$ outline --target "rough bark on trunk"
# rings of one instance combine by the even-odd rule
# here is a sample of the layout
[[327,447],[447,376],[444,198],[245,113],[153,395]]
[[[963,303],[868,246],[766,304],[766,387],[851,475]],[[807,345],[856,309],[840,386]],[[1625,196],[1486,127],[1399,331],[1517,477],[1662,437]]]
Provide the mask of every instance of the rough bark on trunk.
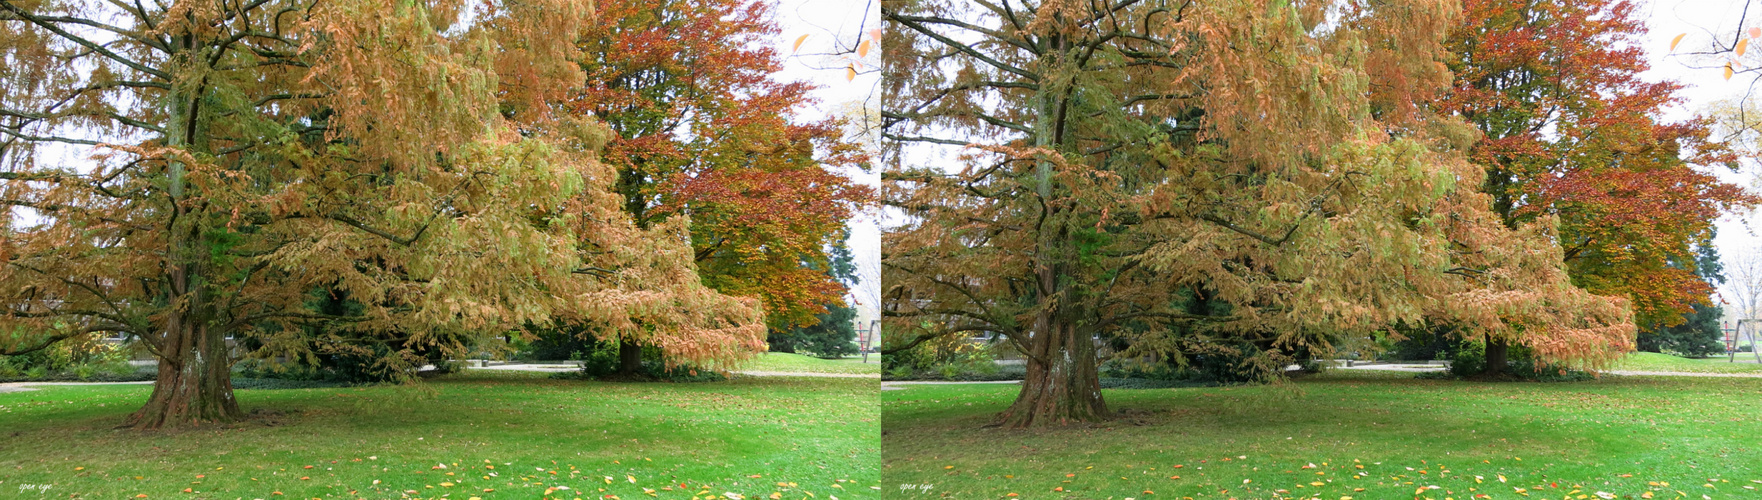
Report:
[[[1087,330],[1080,329],[1072,318],[1084,317],[1071,302],[1076,299],[1069,289],[1068,276],[1076,267],[1071,264],[1079,259],[1071,238],[1071,209],[1062,198],[1069,195],[1054,180],[1055,163],[1042,157],[1037,163],[1034,175],[1035,193],[1040,199],[1043,212],[1036,231],[1038,236],[1034,256],[1037,302],[1040,309],[1027,339],[1016,339],[1027,352],[1027,371],[1017,400],[998,417],[998,424],[1015,428],[1099,421],[1111,418],[1100,393],[1095,345]],[[1055,150],[1073,146],[1063,133],[1068,94],[1044,87],[1034,96],[1037,115],[1033,135],[1036,146]],[[1050,46],[1068,46],[1063,40],[1053,37],[1046,42]],[[1055,67],[1064,61],[1047,61]],[[1062,50],[1051,50],[1052,54],[1063,54]]]
[[148,402],[139,410],[130,416],[126,425],[139,429],[152,429],[237,421],[243,418],[230,383],[230,358],[223,331],[175,317],[168,326],[159,362],[158,377]]
[[621,341],[619,353],[620,357],[620,364],[619,373],[625,375],[635,375],[641,371],[642,351],[641,345],[635,342],[627,341]]
[[[162,337],[153,342],[159,358],[158,375],[148,402],[129,417],[125,425],[139,429],[152,429],[237,421],[243,418],[230,383],[232,359],[225,339],[226,329],[216,327],[209,321],[215,317],[204,274],[211,250],[195,221],[202,211],[185,204],[184,162],[174,159],[168,163],[167,184],[175,216],[167,230],[172,234],[167,251],[172,262],[166,293],[175,305],[169,313]],[[208,151],[209,142],[203,126],[201,103],[206,91],[206,78],[197,81],[192,90],[173,92],[168,101],[168,124],[164,139],[166,145],[195,153]],[[185,48],[208,46],[191,40],[194,35],[182,34]]]
[[1047,328],[1036,332],[1029,340],[1028,347],[1032,354],[1027,361],[1027,370],[1021,391],[1012,406],[999,415],[998,424],[1015,428],[1099,421],[1111,417],[1100,392],[1094,342],[1072,325],[1042,320]]
[[1485,356],[1485,364],[1482,371],[1482,375],[1493,376],[1509,372],[1508,360],[1509,344],[1506,340],[1489,340],[1486,345]]

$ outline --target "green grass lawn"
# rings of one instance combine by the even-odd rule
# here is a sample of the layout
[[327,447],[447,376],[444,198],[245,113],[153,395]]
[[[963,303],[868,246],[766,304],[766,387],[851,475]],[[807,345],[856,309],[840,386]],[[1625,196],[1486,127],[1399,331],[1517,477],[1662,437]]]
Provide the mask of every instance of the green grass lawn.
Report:
[[1750,353],[1739,353],[1737,358],[1740,362],[1730,362],[1728,356],[1719,356],[1714,358],[1700,359],[1685,358],[1664,354],[1641,352],[1631,353],[1613,367],[1617,370],[1662,371],[1708,373],[1762,373],[1762,364],[1741,362],[1745,360],[1755,360],[1754,355]]
[[871,356],[871,363],[863,363],[861,358],[846,358],[830,360],[790,353],[769,352],[759,354],[741,368],[742,370],[763,371],[860,374],[880,374],[879,356]]
[[413,385],[354,388],[237,391],[242,409],[280,411],[284,415],[224,428],[149,433],[111,429],[146,400],[150,386],[62,386],[0,395],[0,498],[134,498],[371,498],[611,498],[697,498],[725,500],[728,491],[750,498],[872,498],[878,496],[879,427],[876,383],[860,379],[757,377],[717,383],[603,383],[546,379],[543,374],[477,370]]
[[1111,409],[1131,408],[1130,417],[1102,425],[1031,431],[981,428],[1016,397],[1018,385],[924,385],[883,392],[883,485],[888,498],[1033,499],[1245,499],[1300,498],[1507,500],[1598,498],[1598,491],[1620,498],[1762,498],[1762,381],[1751,379],[1668,377],[1613,377],[1578,383],[1490,383],[1420,380],[1410,374],[1340,370],[1298,381],[1286,386],[1103,391]]

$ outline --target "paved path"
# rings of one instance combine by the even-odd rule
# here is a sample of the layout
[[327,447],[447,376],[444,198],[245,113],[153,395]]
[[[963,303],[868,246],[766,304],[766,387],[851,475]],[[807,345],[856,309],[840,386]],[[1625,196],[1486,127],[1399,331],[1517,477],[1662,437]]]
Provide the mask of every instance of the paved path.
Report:
[[502,364],[479,367],[473,366],[466,367],[470,369],[493,370],[518,371],[555,372],[566,372],[579,370],[580,366],[573,364],[540,364],[518,363],[511,363],[509,364]]
[[1429,372],[1446,370],[1449,367],[1441,365],[1417,364],[1362,364],[1364,365],[1344,366],[1335,366],[1336,369],[1357,370],[1402,371],[1403,372]]

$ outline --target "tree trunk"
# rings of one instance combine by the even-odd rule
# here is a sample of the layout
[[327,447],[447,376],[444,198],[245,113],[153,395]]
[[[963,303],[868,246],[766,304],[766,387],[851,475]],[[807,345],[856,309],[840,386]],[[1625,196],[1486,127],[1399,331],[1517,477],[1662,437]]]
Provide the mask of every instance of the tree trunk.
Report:
[[243,418],[230,383],[231,357],[222,331],[180,315],[173,318],[167,328],[159,363],[158,376],[148,403],[130,416],[126,425],[140,430],[237,421]]
[[1508,353],[1510,344],[1505,340],[1495,340],[1489,339],[1486,346],[1485,355],[1485,363],[1481,375],[1492,376],[1507,373],[1509,369]]
[[[1043,211],[1033,258],[1037,281],[1035,289],[1039,310],[1026,342],[1019,342],[1027,351],[1027,372],[1017,400],[999,416],[998,424],[1018,428],[1105,420],[1110,417],[1100,392],[1094,341],[1086,330],[1079,329],[1072,319],[1086,316],[1072,313],[1074,295],[1067,290],[1066,278],[1078,258],[1071,240],[1070,215],[1064,203],[1051,203],[1062,195],[1055,187],[1053,161],[1043,158],[1036,162],[1035,193],[1040,198]],[[1059,93],[1044,88],[1035,94],[1036,119],[1033,136],[1036,146],[1051,149],[1069,147],[1063,132],[1065,102]],[[1048,44],[1063,45],[1055,39]]]
[[1027,346],[1033,355],[1027,356],[1026,374],[1021,391],[1012,406],[999,415],[999,424],[1014,428],[1099,421],[1111,417],[1100,392],[1094,341],[1070,324],[1043,320],[1047,328],[1039,330],[1031,336]]
[[[173,304],[161,338],[147,341],[156,348],[159,364],[153,391],[147,403],[129,417],[125,425],[139,430],[237,421],[243,418],[230,383],[232,360],[225,338],[227,329],[216,327],[209,321],[215,317],[203,273],[212,253],[196,222],[202,212],[185,204],[185,164],[175,159],[168,164],[167,181],[173,219],[167,230],[170,234],[168,257],[171,267],[166,294]],[[206,152],[209,144],[201,117],[201,100],[206,91],[205,78],[196,82],[193,90],[173,92],[169,97],[167,113],[169,118],[164,140],[165,145],[194,153]],[[206,46],[198,41],[184,46]]]
[[641,345],[632,341],[625,340],[620,342],[620,367],[618,373],[624,375],[633,375],[637,374],[641,371],[642,351]]

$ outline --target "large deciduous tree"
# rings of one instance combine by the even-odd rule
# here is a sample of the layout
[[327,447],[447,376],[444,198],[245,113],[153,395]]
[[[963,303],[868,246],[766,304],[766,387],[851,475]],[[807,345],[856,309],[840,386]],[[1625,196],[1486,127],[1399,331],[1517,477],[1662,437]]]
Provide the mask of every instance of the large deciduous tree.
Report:
[[[143,428],[235,420],[242,416],[231,391],[229,337],[256,337],[267,352],[300,355],[302,323],[324,322],[444,350],[456,334],[489,335],[523,323],[566,319],[603,322],[624,330],[672,328],[652,335],[672,340],[680,330],[754,333],[758,310],[699,286],[678,226],[642,231],[617,207],[613,171],[592,158],[609,134],[601,124],[536,114],[511,122],[496,113],[510,101],[554,94],[581,81],[575,37],[594,24],[591,3],[564,0],[482,5],[465,2],[295,1],[153,3],[0,0],[0,197],[14,214],[0,248],[0,294],[5,296],[0,353],[12,355],[89,332],[120,332],[138,339],[160,360],[153,395],[128,423]],[[340,315],[318,306],[314,289],[346,294],[360,310]],[[695,357],[730,357],[728,347],[691,346]],[[379,362],[392,367],[417,361],[394,353]],[[512,81],[529,94],[501,92]]]
[[[823,358],[835,358],[857,353],[855,324],[856,308],[845,304],[842,296],[839,302],[823,304],[827,312],[819,314],[814,324],[773,330],[767,338],[772,351],[791,352],[805,351]],[[823,271],[854,294],[860,280],[852,251],[848,246],[849,238],[847,232],[845,238],[830,248],[827,267]]]
[[[1546,215],[1559,218],[1559,238],[1572,280],[1593,293],[1626,296],[1633,302],[1638,325],[1648,330],[1680,324],[1693,306],[1707,306],[1712,285],[1695,273],[1695,243],[1710,237],[1715,218],[1733,208],[1757,203],[1757,198],[1695,166],[1736,168],[1736,156],[1722,143],[1708,141],[1710,120],[1696,118],[1673,124],[1662,119],[1666,108],[1679,102],[1677,83],[1644,81],[1639,75],[1649,67],[1639,45],[1647,31],[1632,2],[1614,0],[1466,0],[1462,20],[1448,38],[1449,64],[1456,77],[1452,90],[1435,105],[1472,123],[1484,134],[1470,152],[1471,161],[1487,170],[1482,189],[1493,197],[1493,210],[1510,228]],[[1503,370],[1504,343],[1488,345],[1488,371]]]
[[[578,38],[588,57],[580,62],[586,78],[560,100],[563,112],[597,118],[614,131],[602,159],[617,170],[616,190],[626,211],[643,227],[688,214],[694,255],[702,281],[723,293],[761,298],[770,328],[783,329],[812,325],[828,303],[840,303],[845,288],[823,272],[826,246],[838,242],[845,222],[873,194],[835,170],[865,161],[858,145],[845,139],[836,120],[797,124],[799,109],[809,103],[811,85],[776,81],[782,62],[770,39],[778,34],[770,3],[752,0],[614,0],[598,2],[607,23],[590,29]],[[623,339],[623,371],[634,371],[639,363],[641,342]]]
[[[1667,352],[1689,357],[1700,357],[1723,353],[1725,348],[1724,335],[1720,321],[1723,314],[1723,306],[1711,304],[1693,304],[1690,312],[1683,314],[1683,321],[1679,324],[1668,326],[1657,326],[1648,331],[1643,329],[1638,336],[1637,348],[1642,351],[1657,352]],[[1717,249],[1713,244],[1713,238],[1709,237],[1697,243],[1694,263],[1676,262],[1675,266],[1681,268],[1693,267],[1696,274],[1711,286],[1717,288],[1727,282]]]
[[[1631,348],[1633,329],[1621,299],[1591,295],[1567,282],[1549,218],[1513,230],[1501,224],[1477,189],[1483,174],[1459,153],[1476,139],[1473,129],[1416,105],[1443,89],[1450,76],[1441,63],[1443,35],[1456,23],[1454,2],[1107,1],[983,2],[896,0],[882,3],[887,23],[884,203],[901,215],[884,237],[884,309],[890,353],[946,335],[975,331],[1000,335],[1027,358],[1027,376],[1017,400],[998,417],[1003,425],[1022,427],[1107,417],[1096,376],[1096,337],[1126,336],[1136,352],[1189,353],[1248,342],[1263,350],[1253,361],[1278,374],[1293,352],[1325,353],[1340,335],[1435,319],[1468,325],[1465,336],[1522,341],[1545,358],[1596,366]],[[1198,312],[1184,307],[1196,295],[1217,305]]]

